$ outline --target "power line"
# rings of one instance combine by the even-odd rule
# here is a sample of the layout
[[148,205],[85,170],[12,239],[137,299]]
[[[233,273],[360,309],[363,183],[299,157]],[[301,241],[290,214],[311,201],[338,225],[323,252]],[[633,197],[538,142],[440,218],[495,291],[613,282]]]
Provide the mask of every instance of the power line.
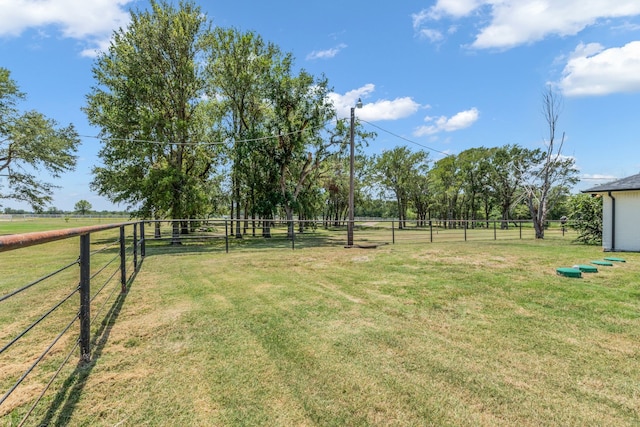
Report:
[[428,150],[442,154],[446,156],[450,156],[452,154],[446,153],[441,151],[424,145],[416,142],[405,137],[398,135],[379,126],[365,120],[359,119],[360,121],[368,124],[376,128],[393,136],[408,142],[415,145],[419,146]]
[[82,138],[86,138],[99,139],[105,141],[121,141],[134,143],[141,143],[163,145],[169,144],[174,145],[186,146],[211,145],[224,145],[228,144],[228,141],[212,142],[195,142],[179,143],[163,141],[151,140],[138,139],[132,138],[123,138],[103,137],[95,135],[78,135]]
[[303,132],[306,130],[315,130],[323,128],[324,124],[315,127],[292,131],[287,133],[257,138],[238,140],[233,140],[229,139],[222,141],[205,141],[187,142],[183,143],[141,139],[129,138],[124,138],[102,137],[95,135],[79,135],[79,137],[115,141],[133,142],[140,143],[164,145],[169,144],[173,145],[186,146],[217,145],[228,145],[232,143],[258,142],[284,136],[288,136],[298,134]]

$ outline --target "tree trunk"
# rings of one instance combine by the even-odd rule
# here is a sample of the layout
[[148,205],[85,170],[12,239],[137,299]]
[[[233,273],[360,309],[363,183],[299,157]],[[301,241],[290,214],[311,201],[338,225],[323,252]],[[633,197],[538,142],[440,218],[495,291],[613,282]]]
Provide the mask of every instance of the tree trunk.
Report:
[[236,185],[236,225],[235,238],[238,239],[242,239],[241,226],[240,202],[240,191],[239,186]]
[[180,245],[182,244],[180,240],[180,226],[179,222],[174,220],[173,222],[172,220],[172,236],[171,245]]
[[536,207],[533,200],[533,196],[529,195],[527,199],[527,204],[529,208],[533,222],[535,234],[535,239],[544,239],[544,222],[545,218],[544,215],[541,215],[543,212],[541,208]]
[[285,209],[287,225],[287,238],[292,239],[294,235],[293,211],[292,207],[288,205],[285,205]]
[[263,238],[271,238],[271,222],[270,217],[263,218],[262,234]]
[[398,218],[399,222],[398,223],[398,227],[399,229],[403,229],[403,220],[402,205],[400,197],[399,197],[396,192],[397,207],[398,209]]
[[509,206],[511,205],[503,205],[502,208],[502,216],[501,229],[508,229],[509,213]]

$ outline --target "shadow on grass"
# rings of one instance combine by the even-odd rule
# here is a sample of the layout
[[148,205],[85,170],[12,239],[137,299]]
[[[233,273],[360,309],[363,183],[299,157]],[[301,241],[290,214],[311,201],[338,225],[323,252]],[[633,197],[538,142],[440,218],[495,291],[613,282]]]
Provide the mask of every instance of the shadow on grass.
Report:
[[[65,381],[56,394],[48,408],[46,413],[38,425],[43,426],[67,426],[78,403],[89,376],[102,354],[107,343],[112,329],[119,316],[128,294],[128,293],[119,293],[117,297],[104,317],[98,329],[94,334],[91,340],[91,360],[87,362],[80,361],[73,372]],[[131,275],[127,281],[127,290],[132,285],[142,264],[142,260],[137,268]]]

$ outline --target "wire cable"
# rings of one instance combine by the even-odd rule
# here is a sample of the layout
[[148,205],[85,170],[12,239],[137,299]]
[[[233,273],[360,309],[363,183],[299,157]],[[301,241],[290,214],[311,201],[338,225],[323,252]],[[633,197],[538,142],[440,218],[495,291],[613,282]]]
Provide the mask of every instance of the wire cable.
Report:
[[282,134],[266,136],[257,138],[238,140],[233,140],[229,139],[222,141],[203,141],[187,142],[183,143],[163,141],[128,138],[101,137],[96,135],[79,135],[79,137],[113,141],[119,141],[163,145],[193,146],[210,145],[228,145],[232,143],[241,143],[258,142],[284,136],[288,136],[298,134],[308,130],[318,130],[323,128],[326,124],[322,124],[314,127],[297,130]]
[[359,119],[359,121],[366,123],[374,127],[395,137],[403,140],[412,144],[419,146],[428,150],[442,154],[447,157],[451,155],[451,154],[432,148],[416,142],[405,137],[398,135],[379,126],[365,120]]

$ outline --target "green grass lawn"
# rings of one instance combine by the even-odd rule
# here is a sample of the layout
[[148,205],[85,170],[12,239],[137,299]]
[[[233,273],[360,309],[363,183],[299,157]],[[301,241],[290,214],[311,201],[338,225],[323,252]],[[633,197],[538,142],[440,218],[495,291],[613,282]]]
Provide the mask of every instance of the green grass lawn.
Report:
[[[529,426],[552,425],[639,425],[640,414],[640,254],[615,254],[627,260],[578,279],[563,278],[555,274],[555,268],[587,263],[605,256],[599,247],[580,246],[561,239],[544,241],[452,242],[380,246],[376,249],[347,249],[336,247],[221,251],[203,247],[171,249],[164,244],[152,244],[129,293],[114,302],[105,322],[94,327],[97,338],[93,362],[66,373],[35,411],[32,424],[127,426],[150,425],[376,425]],[[27,409],[24,403],[9,412],[0,407],[9,426]],[[22,362],[1,360],[0,366]]]

